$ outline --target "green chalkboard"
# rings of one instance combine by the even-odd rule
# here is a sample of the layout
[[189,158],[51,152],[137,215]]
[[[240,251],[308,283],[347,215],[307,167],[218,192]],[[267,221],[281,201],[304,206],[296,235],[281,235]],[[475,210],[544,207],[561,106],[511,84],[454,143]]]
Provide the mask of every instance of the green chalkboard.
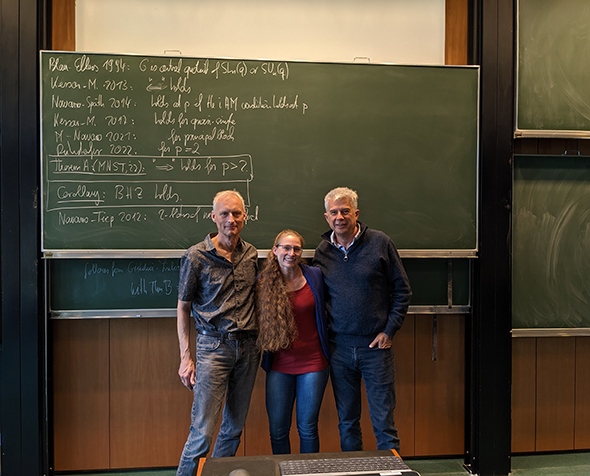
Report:
[[400,249],[441,250],[475,250],[477,222],[478,68],[229,60],[193,58],[41,52],[42,103],[43,250],[144,249],[184,249],[216,229],[210,219],[211,203],[215,192],[230,188],[242,192],[248,208],[248,220],[242,236],[260,249],[269,249],[277,231],[291,227],[302,233],[312,249],[327,226],[323,216],[323,197],[331,188],[344,185],[359,191],[362,221],[389,234]]
[[513,245],[513,328],[575,328],[590,327],[590,157],[538,156],[516,156],[514,176]]
[[557,131],[590,132],[590,36],[588,32],[590,24],[590,3],[585,0],[518,0],[518,57],[517,130],[537,131],[540,136],[542,131]]
[[158,309],[168,308],[175,309],[177,300],[179,277],[179,259],[61,259],[49,261],[50,290],[49,297],[51,310],[69,311],[74,310]]
[[[60,316],[83,317],[93,310],[106,311],[116,311],[110,316],[115,318],[120,310],[170,310],[166,315],[175,315],[174,311],[177,302],[179,275],[179,259],[57,259],[48,261],[51,286],[49,296],[51,315]],[[413,293],[412,306],[446,306],[448,302],[448,287],[449,261],[451,261],[453,287],[452,300],[453,306],[469,306],[469,263],[467,259],[405,258],[403,262],[412,285]]]

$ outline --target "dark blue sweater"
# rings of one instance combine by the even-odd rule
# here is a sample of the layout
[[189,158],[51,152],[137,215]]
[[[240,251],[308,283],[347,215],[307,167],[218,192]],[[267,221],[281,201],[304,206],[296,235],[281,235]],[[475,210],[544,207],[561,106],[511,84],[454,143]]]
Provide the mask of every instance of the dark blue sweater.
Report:
[[330,334],[330,338],[340,343],[356,346],[368,346],[381,331],[392,338],[397,330],[401,328],[408,309],[412,293],[407,276],[398,253],[392,241],[385,233],[367,228],[363,223],[357,222],[361,228],[360,235],[346,252],[333,245],[330,240],[331,231],[323,234],[314,256],[314,264],[320,268],[324,276],[326,306]]

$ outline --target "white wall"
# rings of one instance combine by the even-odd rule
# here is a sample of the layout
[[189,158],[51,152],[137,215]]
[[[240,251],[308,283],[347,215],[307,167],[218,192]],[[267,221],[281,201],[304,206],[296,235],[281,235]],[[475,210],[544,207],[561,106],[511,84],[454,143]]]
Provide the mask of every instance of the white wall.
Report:
[[184,56],[351,62],[357,57],[367,57],[375,63],[426,64],[444,64],[445,0],[76,0],[76,46],[78,51],[161,55],[167,50],[179,50]]

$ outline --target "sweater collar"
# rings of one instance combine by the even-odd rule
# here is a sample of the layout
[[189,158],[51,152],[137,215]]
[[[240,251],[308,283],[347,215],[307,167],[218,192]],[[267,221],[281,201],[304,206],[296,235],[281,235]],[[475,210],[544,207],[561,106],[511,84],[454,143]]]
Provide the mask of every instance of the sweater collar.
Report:
[[330,240],[332,244],[340,249],[345,252],[352,246],[359,237],[361,233],[361,228],[359,224],[357,222],[357,231],[355,235],[349,245],[346,247],[338,242],[334,231],[333,230],[330,236]]
[[344,247],[338,244],[333,238],[334,231],[330,230],[322,234],[321,238],[332,244],[338,248],[346,252],[351,249],[354,244],[359,240],[364,233],[367,228],[365,224],[357,220],[358,230],[351,244],[349,245],[348,250],[344,250]]

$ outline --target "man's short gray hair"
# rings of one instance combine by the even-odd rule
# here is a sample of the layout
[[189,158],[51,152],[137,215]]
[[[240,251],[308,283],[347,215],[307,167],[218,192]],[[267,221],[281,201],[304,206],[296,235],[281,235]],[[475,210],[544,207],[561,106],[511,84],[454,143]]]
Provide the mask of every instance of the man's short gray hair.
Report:
[[245,211],[245,202],[243,198],[240,193],[235,190],[223,190],[225,191],[221,191],[216,194],[213,200],[213,209],[215,212],[216,205],[219,199],[227,195],[233,195],[239,199],[242,205],[242,207]]
[[324,202],[325,210],[328,211],[328,202],[343,199],[348,199],[354,211],[358,209],[358,196],[357,192],[349,188],[345,187],[339,187],[332,190],[325,195]]

